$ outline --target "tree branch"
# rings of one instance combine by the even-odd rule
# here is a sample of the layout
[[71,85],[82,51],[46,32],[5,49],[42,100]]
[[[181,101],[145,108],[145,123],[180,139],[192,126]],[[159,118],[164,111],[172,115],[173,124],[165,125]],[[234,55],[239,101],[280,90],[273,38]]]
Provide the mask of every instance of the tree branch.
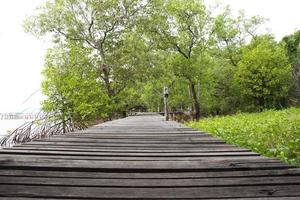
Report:
[[181,48],[180,48],[178,44],[174,44],[174,45],[180,54],[182,54],[186,59],[190,59],[189,58],[188,54],[187,56],[186,53],[183,52]]

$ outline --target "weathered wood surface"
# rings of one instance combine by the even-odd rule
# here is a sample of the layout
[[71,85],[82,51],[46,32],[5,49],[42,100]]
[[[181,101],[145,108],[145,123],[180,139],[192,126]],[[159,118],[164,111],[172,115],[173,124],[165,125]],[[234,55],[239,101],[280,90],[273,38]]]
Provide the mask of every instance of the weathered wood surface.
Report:
[[42,199],[54,200],[63,199],[129,199],[133,198],[138,199],[230,199],[293,200],[300,199],[300,169],[288,165],[274,159],[264,157],[245,149],[228,144],[203,132],[193,130],[174,122],[165,122],[161,116],[156,115],[144,114],[101,124],[86,130],[49,138],[37,140],[10,148],[0,150],[0,199],[7,200],[19,200]]

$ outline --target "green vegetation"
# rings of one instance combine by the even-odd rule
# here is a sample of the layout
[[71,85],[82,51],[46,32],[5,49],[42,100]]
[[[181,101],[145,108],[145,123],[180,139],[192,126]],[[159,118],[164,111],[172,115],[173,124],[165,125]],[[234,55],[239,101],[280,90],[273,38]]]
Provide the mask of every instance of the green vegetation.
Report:
[[300,106],[300,30],[299,30],[295,32],[295,33],[285,37],[282,40],[282,44],[283,44],[290,63],[292,64],[292,84],[290,85],[289,92],[289,104],[295,106]]
[[48,98],[43,103],[44,111],[57,114],[62,121],[69,119],[73,122],[92,122],[98,119],[104,120],[125,115],[128,111],[140,108],[150,111],[162,110],[163,102],[161,93],[164,86],[169,87],[169,101],[170,111],[192,111],[196,120],[201,116],[233,114],[239,112],[256,112],[268,109],[278,109],[300,105],[300,64],[299,31],[285,37],[278,43],[271,34],[260,34],[256,31],[265,20],[258,16],[247,18],[243,12],[233,16],[229,7],[220,5],[213,9],[205,5],[203,0],[104,0],[100,2],[96,0],[47,0],[24,23],[25,30],[39,37],[52,38],[53,46],[47,53],[43,74],[45,78],[42,85],[43,92]]
[[249,110],[258,110],[266,108],[277,108],[285,105],[285,97],[287,96],[289,87],[291,83],[291,67],[284,52],[284,49],[277,45],[275,41],[267,35],[256,39],[243,49],[242,57],[238,64],[237,71],[234,79],[238,85],[244,102],[249,102],[245,105],[250,106]]
[[270,110],[259,113],[242,113],[230,116],[221,116],[202,119],[198,122],[190,122],[186,124],[191,127],[208,132],[216,136],[225,140],[229,143],[252,149],[254,151],[267,156],[276,157],[286,162],[300,166],[300,108],[290,108],[279,111]]

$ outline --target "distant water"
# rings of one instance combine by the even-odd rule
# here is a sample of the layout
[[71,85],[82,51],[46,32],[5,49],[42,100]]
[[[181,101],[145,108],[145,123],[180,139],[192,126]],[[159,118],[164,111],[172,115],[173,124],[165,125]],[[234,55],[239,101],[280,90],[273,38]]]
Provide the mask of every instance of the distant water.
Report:
[[0,120],[0,138],[1,138],[9,132],[7,131],[12,131],[14,130],[29,120],[23,119],[13,119],[11,120]]

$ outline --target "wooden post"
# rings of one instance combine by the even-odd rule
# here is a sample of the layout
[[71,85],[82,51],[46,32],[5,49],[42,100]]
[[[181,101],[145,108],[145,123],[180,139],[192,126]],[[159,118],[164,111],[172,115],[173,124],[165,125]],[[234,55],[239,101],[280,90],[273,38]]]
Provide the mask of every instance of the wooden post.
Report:
[[164,94],[164,112],[165,120],[168,121],[169,120],[168,109],[168,98],[169,92],[168,91],[168,87],[164,87],[164,92],[163,90]]

